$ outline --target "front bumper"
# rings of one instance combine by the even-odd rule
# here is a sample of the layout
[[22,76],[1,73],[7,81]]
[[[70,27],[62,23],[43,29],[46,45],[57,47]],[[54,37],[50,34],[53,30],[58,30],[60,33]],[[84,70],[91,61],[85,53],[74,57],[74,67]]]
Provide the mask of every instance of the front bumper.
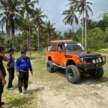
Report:
[[[79,66],[77,67],[85,71],[89,70],[98,69],[96,68],[101,68],[106,62],[106,57],[105,56],[101,56],[102,60],[101,61],[98,59],[94,59],[90,61],[92,62],[84,62],[80,64],[76,65]],[[97,62],[94,62],[95,61]]]
[[101,64],[79,64],[77,65],[79,69],[84,70],[84,71],[91,70],[99,68],[103,67],[102,66]]

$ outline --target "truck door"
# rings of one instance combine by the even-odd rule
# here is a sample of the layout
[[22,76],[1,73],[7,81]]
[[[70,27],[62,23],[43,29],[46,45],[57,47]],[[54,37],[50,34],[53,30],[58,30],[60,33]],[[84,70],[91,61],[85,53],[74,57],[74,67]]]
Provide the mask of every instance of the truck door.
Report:
[[65,60],[66,62],[65,53],[65,49],[63,43],[62,44],[58,44],[57,51],[58,49],[57,59],[58,57],[58,64],[61,66],[65,66]]
[[57,44],[54,44],[51,46],[50,53],[53,63],[57,64],[58,62],[58,58],[57,57],[58,53],[57,48]]

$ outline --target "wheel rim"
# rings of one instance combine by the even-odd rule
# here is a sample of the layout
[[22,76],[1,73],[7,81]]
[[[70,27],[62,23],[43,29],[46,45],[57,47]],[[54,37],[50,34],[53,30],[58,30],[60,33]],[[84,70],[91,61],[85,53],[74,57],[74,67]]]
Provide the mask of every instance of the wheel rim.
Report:
[[73,78],[74,74],[73,75],[73,70],[72,69],[68,69],[68,76],[69,78]]

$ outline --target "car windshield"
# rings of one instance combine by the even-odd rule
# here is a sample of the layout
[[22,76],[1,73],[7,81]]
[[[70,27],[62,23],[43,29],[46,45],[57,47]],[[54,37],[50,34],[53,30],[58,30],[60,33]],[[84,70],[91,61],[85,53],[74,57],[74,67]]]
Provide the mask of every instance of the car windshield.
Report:
[[77,44],[69,43],[67,44],[65,44],[65,46],[66,50],[73,51],[83,51],[85,49],[80,45],[82,44],[76,43]]

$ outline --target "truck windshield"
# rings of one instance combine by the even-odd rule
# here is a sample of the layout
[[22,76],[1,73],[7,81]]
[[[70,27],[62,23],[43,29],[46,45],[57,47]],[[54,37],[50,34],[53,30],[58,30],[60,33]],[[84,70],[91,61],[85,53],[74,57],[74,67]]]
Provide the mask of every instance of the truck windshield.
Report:
[[69,43],[67,44],[65,44],[65,46],[66,50],[73,51],[83,51],[85,49],[80,45],[82,44],[75,43],[77,44]]

